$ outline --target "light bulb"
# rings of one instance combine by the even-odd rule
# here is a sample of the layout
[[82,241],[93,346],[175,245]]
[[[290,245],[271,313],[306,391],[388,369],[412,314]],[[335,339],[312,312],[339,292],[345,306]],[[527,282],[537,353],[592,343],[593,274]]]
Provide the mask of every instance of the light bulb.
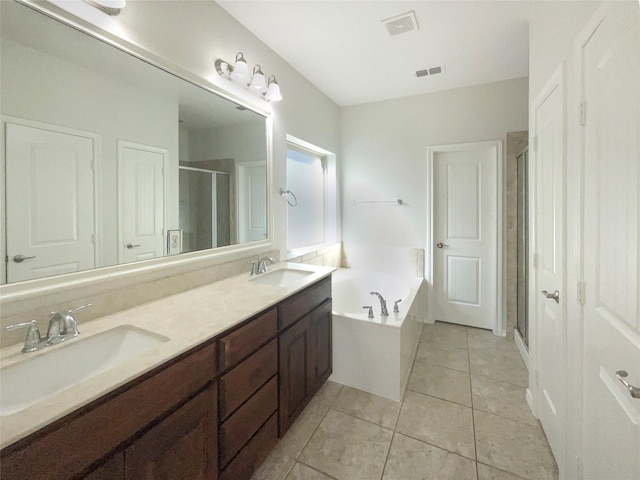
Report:
[[261,69],[260,65],[255,65],[253,72],[253,77],[251,81],[249,86],[251,90],[259,93],[264,92],[267,88],[264,75]]
[[245,83],[249,77],[248,66],[241,51],[236,56],[235,64],[231,76],[232,79],[238,82]]
[[279,101],[283,98],[281,94],[279,85],[276,80],[272,74],[269,78],[269,82],[267,91],[265,94],[265,98],[270,101]]

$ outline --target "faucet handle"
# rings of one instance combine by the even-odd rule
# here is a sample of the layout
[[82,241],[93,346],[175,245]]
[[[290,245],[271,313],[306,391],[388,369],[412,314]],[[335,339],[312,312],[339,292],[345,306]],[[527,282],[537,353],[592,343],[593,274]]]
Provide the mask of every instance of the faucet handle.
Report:
[[37,320],[31,320],[31,321],[15,324],[9,325],[5,327],[5,330],[10,331],[16,330],[29,327],[36,326],[37,326]]
[[27,333],[22,351],[24,353],[32,352],[38,349],[38,345],[43,342],[37,324],[37,320],[30,320],[32,321],[10,325],[5,327],[5,330],[10,331],[16,330],[24,328],[28,328]]
[[394,302],[394,307],[393,312],[395,313],[399,313],[398,303],[402,302],[402,299],[400,299]]
[[373,306],[364,306],[361,308],[365,309],[369,309],[368,314],[368,318],[374,318],[373,310]]
[[80,310],[94,306],[92,305],[94,304],[88,303],[75,308],[75,309],[68,310],[67,314],[70,315]]

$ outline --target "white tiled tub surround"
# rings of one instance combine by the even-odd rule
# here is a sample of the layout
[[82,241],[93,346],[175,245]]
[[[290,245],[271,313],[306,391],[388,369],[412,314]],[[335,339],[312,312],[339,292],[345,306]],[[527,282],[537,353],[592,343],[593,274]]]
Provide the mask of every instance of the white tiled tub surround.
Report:
[[[166,336],[169,340],[131,360],[46,398],[14,414],[0,417],[0,448],[7,446],[122,385],[208,340],[322,278],[330,274],[335,268],[310,265],[303,267],[315,273],[285,288],[251,281],[248,271],[229,278],[168,296],[81,324],[81,337],[50,348],[64,348],[65,345],[118,326],[129,325]],[[25,360],[20,343],[0,349],[0,362],[3,366]],[[269,268],[303,268],[295,264],[280,263]],[[34,356],[46,354],[47,349],[28,354]],[[244,262],[242,270],[248,270]]]
[[[415,276],[394,275],[357,269],[339,269],[332,278],[333,314],[333,373],[330,380],[397,401],[401,399],[407,382],[426,312],[423,299],[426,292],[423,279]],[[389,317],[380,317],[380,303],[377,297],[370,295],[370,291],[378,291],[387,301]],[[372,305],[375,318],[370,319],[362,305]],[[398,313],[393,313],[393,303],[402,298]]]
[[306,253],[298,255],[294,252],[290,253],[287,257],[288,262],[335,267],[337,268],[342,266],[342,243],[338,243],[333,245],[327,246],[319,249],[308,251]]

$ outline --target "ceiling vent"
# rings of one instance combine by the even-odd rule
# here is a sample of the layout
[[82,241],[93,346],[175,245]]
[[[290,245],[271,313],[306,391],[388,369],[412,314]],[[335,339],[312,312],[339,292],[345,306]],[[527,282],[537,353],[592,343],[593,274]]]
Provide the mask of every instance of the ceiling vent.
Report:
[[419,28],[414,11],[410,11],[381,21],[386,27],[389,34],[393,36],[408,32]]
[[434,66],[419,70],[415,72],[417,78],[435,75],[439,74],[444,73],[445,69],[445,65],[441,65],[437,66]]

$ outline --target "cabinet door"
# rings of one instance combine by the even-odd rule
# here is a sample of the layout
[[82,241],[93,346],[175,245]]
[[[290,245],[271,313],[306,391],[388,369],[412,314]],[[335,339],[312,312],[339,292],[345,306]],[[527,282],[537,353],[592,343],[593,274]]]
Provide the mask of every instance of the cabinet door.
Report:
[[130,480],[217,480],[217,397],[216,386],[212,385],[149,431],[144,436],[125,451],[125,479]]
[[317,391],[330,375],[332,372],[332,303],[329,301],[314,310],[309,314],[311,326],[312,349],[311,358],[312,375],[310,379],[311,391],[312,396]]
[[280,437],[284,434],[299,413],[307,403],[311,389],[309,381],[313,376],[313,366],[311,361],[312,337],[311,325],[309,316],[305,316],[292,327],[280,336],[279,354],[280,393],[279,414],[280,422],[279,429]]

